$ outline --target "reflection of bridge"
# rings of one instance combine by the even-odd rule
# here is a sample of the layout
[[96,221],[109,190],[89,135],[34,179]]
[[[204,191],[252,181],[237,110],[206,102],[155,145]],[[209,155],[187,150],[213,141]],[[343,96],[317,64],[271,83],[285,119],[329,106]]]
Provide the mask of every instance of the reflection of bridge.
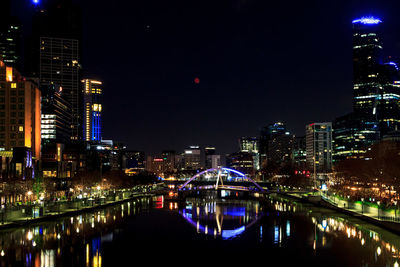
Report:
[[[245,191],[264,191],[264,189],[253,180],[242,173],[236,170],[228,168],[213,168],[201,172],[193,176],[180,187],[179,191],[190,189],[188,186],[194,180],[214,184],[195,187],[197,189],[205,190],[209,189],[213,189],[218,190],[222,189],[226,190]],[[254,185],[247,187],[242,184],[250,181]]]

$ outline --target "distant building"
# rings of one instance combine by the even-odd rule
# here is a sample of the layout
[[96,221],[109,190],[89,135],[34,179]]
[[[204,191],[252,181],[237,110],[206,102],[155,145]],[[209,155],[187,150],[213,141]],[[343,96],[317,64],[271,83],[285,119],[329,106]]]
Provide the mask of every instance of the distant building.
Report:
[[260,160],[259,145],[259,141],[257,137],[241,137],[239,141],[240,152],[247,152],[251,154],[253,158],[253,165],[256,171],[260,169]]
[[208,169],[214,168],[218,168],[222,167],[221,156],[222,155],[210,155],[206,156],[206,164],[205,168]]
[[84,103],[83,124],[83,140],[88,141],[100,142],[102,139],[102,116],[103,112],[102,99],[102,82],[90,79],[82,79],[84,96],[83,99]]
[[306,126],[306,155],[307,165],[310,170],[314,170],[317,172],[330,172],[332,169],[332,122],[324,122],[322,123],[313,123]]
[[226,159],[228,167],[239,171],[247,175],[251,176],[254,174],[253,155],[247,152],[238,152],[236,153],[228,154]]
[[203,157],[201,149],[199,146],[190,146],[190,147],[184,150],[184,169],[187,170],[196,170],[204,168],[204,165],[201,163],[203,162],[202,159]]
[[175,158],[176,160],[176,152],[173,150],[163,150],[161,154],[161,158],[163,159],[164,163],[164,171],[167,172],[174,172],[176,169]]
[[300,136],[302,137],[295,137],[293,145],[292,157],[293,159],[293,166],[296,170],[300,171],[307,170],[306,151],[306,140],[305,136]]

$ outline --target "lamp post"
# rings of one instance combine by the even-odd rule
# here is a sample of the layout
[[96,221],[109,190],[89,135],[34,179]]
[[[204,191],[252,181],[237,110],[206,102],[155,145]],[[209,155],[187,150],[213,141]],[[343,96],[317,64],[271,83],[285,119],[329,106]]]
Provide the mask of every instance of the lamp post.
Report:
[[395,209],[395,222],[397,218],[397,213],[396,215],[397,211],[397,200],[394,201]]

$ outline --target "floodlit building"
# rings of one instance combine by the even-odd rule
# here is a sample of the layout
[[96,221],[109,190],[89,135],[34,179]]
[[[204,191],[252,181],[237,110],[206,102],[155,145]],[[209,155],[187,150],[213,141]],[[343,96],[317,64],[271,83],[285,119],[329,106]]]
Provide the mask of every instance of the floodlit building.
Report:
[[83,135],[83,140],[87,141],[91,141],[100,142],[102,139],[102,115],[103,111],[102,102],[102,82],[94,80],[88,79],[81,80],[83,84],[84,100],[83,127],[84,130]]

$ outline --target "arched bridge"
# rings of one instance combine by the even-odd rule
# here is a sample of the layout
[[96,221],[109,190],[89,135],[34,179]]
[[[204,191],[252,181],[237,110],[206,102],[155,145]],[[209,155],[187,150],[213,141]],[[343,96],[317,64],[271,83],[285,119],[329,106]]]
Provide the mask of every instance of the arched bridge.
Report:
[[[179,189],[179,191],[186,190],[188,184],[195,180],[205,182],[212,185],[201,186],[199,189],[224,189],[228,190],[249,191],[264,191],[264,189],[253,180],[242,173],[236,170],[229,168],[211,168],[196,174],[183,184]],[[249,181],[253,186],[248,187],[241,185]],[[234,185],[239,183],[240,185]]]

